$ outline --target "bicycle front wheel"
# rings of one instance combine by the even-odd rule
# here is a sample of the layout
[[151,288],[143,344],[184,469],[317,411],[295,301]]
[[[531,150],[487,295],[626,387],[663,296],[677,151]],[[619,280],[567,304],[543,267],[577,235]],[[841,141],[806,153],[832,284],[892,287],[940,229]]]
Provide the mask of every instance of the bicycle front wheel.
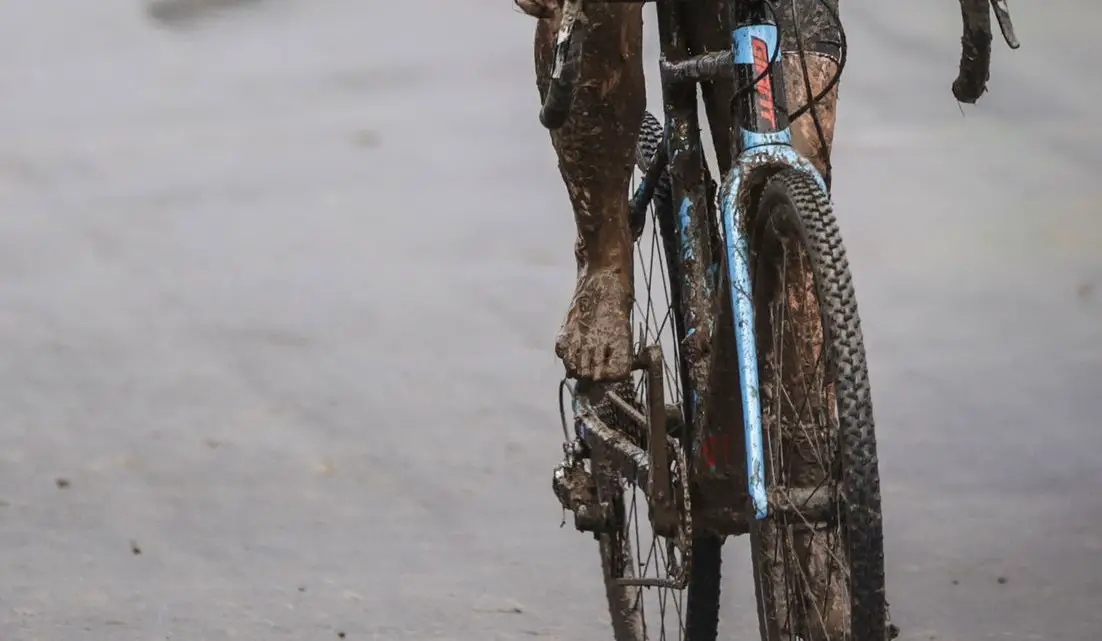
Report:
[[[751,530],[751,543],[762,641],[800,638],[806,641],[869,641],[889,639],[885,581],[880,487],[870,387],[863,341],[848,262],[830,202],[813,178],[795,170],[783,170],[766,182],[749,229],[767,479],[771,495],[802,502],[791,510],[778,510]],[[808,519],[811,504],[822,506],[819,516]]]

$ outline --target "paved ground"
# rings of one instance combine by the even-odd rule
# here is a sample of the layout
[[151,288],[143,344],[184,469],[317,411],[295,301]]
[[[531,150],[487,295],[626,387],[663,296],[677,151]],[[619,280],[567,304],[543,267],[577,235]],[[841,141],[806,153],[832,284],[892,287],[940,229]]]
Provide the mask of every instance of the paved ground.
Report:
[[[164,25],[132,0],[11,0],[0,5],[0,370],[0,635],[14,640],[315,639],[604,639],[606,634],[592,541],[559,526],[548,475],[558,452],[551,341],[571,286],[571,221],[537,111],[529,53],[532,24],[502,0],[481,2],[322,0],[266,0]],[[1015,4],[1023,50],[998,49],[991,94],[963,116],[947,89],[955,72],[958,12],[949,0],[938,3],[856,3],[847,7],[853,59],[845,81],[837,152],[836,191],[862,303],[881,431],[892,609],[908,639],[1084,641],[1102,627],[1102,428],[1102,263],[1101,131],[1094,117],[1102,89],[1099,4],[1073,0]],[[730,555],[724,638],[748,639],[746,559]]]

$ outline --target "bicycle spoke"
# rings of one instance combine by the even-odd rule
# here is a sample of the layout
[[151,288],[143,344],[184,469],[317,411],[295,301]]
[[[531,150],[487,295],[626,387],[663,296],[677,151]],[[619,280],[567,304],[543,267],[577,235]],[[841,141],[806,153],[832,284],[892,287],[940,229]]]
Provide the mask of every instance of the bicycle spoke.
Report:
[[[635,348],[640,351],[650,345],[662,345],[664,361],[662,368],[666,392],[675,403],[680,403],[682,397],[678,352],[668,267],[655,214],[652,207],[634,250],[636,297],[633,305],[632,322]],[[680,552],[665,538],[656,536],[651,530],[643,488],[622,480],[624,520],[621,536],[634,547],[629,561],[632,577],[651,580],[671,578],[681,565]],[[681,590],[656,587],[635,588],[628,606],[639,618],[639,625],[646,640],[684,640],[683,594]],[[649,435],[647,414],[649,410],[645,372],[634,372],[631,380],[606,392],[609,410],[614,413],[613,423],[640,447],[646,449]],[[657,619],[648,621],[648,614]]]
[[[784,238],[782,231],[768,222],[769,230],[778,239],[755,257],[755,290],[768,332],[762,355],[763,407],[770,487],[806,489],[837,494],[834,459],[838,451],[836,413],[833,388],[826,367],[829,362],[810,262],[797,241]],[[771,609],[777,614],[777,631],[788,638],[821,641],[830,629],[829,613],[833,604],[845,599],[849,577],[837,528],[811,522],[797,509],[785,513],[796,515],[794,521],[774,520],[763,526],[769,554],[768,567],[763,579],[772,582]],[[840,513],[835,513],[834,524],[840,523]]]

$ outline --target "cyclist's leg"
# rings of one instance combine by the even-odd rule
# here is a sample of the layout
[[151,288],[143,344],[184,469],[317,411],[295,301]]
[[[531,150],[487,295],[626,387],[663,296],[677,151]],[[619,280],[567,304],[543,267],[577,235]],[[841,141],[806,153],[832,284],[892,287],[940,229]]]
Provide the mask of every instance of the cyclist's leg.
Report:
[[[818,96],[828,85],[838,72],[840,55],[840,32],[825,4],[837,14],[839,0],[786,0],[780,3],[782,14],[778,17],[782,27],[782,49],[784,56],[787,101],[790,113],[806,105],[810,97]],[[835,125],[838,84],[833,87],[815,106],[792,123],[793,145],[821,171],[829,187],[831,176],[830,154]],[[799,54],[802,42],[803,55]]]
[[[578,267],[578,280],[573,300],[555,345],[570,375],[602,381],[626,377],[631,366],[632,244],[628,218],[628,190],[634,164],[636,139],[646,101],[641,57],[642,19],[640,3],[593,3],[586,4],[588,27],[576,98],[568,122],[550,135],[574,211],[578,234],[575,250]],[[555,37],[559,24],[556,0],[515,0],[523,11],[540,18],[536,31],[535,56],[538,86],[542,97],[548,85]]]

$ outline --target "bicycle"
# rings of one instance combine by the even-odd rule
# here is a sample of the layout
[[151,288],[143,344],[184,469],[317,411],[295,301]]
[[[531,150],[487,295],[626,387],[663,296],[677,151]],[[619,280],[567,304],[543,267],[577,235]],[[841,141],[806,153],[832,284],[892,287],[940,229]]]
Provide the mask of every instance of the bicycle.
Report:
[[[597,538],[615,640],[640,641],[652,636],[645,618],[648,600],[663,618],[675,609],[679,639],[714,641],[718,624],[721,547],[727,535],[750,535],[760,638],[883,640],[896,636],[886,601],[880,485],[871,394],[856,300],[846,255],[823,176],[792,148],[775,17],[770,0],[732,2],[732,50],[694,55],[685,43],[680,0],[657,0],[665,124],[648,114],[639,137],[638,164],[643,176],[631,200],[632,230],[637,241],[636,268],[646,294],[635,300],[638,354],[631,380],[610,387],[564,380],[559,392],[565,442],[563,462],[555,468],[552,486],[564,510],[573,512],[575,527]],[[723,76],[736,80],[734,166],[716,191],[702,153],[696,100],[698,83]],[[568,116],[584,39],[584,0],[564,0],[552,75],[539,120],[551,129],[562,125]],[[988,0],[960,0],[964,25],[960,71],[952,91],[962,102],[975,102],[986,89],[990,60],[991,27]],[[1009,46],[1018,48],[1004,0],[990,0]],[[644,554],[639,533],[639,494],[645,498],[652,538]],[[574,417],[572,433],[565,414],[564,391],[568,391]],[[661,281],[665,302],[655,303],[655,280]],[[810,354],[791,354],[804,346]]]

